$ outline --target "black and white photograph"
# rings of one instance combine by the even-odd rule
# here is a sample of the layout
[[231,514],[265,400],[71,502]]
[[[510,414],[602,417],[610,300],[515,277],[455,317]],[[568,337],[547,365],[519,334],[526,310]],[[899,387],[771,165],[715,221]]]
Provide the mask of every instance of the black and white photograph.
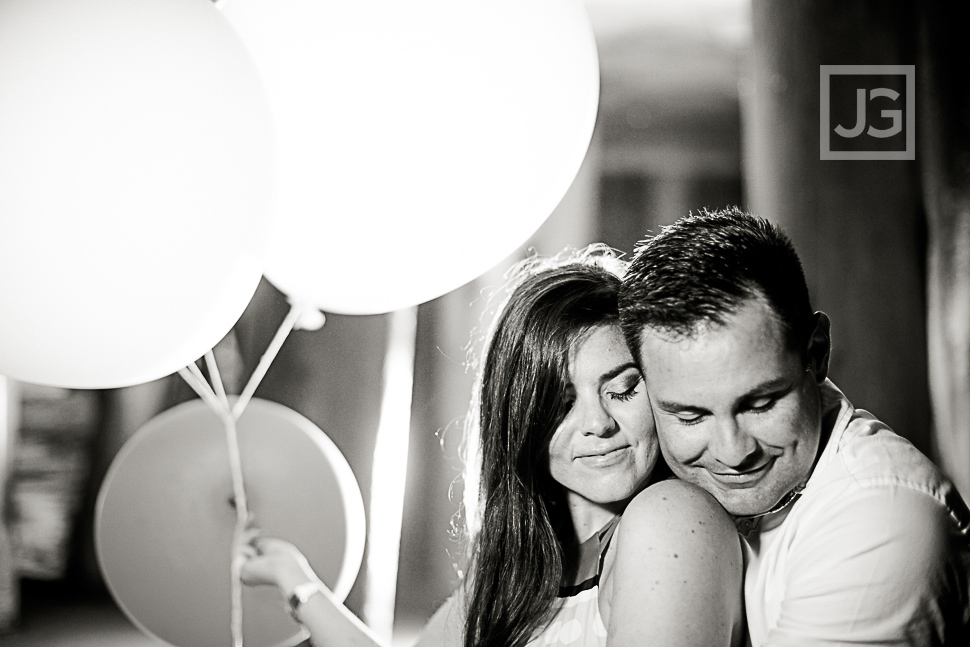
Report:
[[969,8],[937,0],[0,0],[0,646],[19,647],[966,647],[970,642],[970,52],[965,45]]

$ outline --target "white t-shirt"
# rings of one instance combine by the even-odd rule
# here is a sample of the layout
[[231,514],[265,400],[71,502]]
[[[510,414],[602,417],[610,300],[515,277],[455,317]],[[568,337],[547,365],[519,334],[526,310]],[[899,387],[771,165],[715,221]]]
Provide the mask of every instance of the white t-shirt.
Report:
[[970,646],[970,594],[970,513],[951,482],[922,454],[866,411],[856,410],[830,381],[822,385],[823,429],[832,431],[801,496],[785,509],[756,520],[737,519],[745,554],[745,598],[750,642],[753,647],[858,645]]

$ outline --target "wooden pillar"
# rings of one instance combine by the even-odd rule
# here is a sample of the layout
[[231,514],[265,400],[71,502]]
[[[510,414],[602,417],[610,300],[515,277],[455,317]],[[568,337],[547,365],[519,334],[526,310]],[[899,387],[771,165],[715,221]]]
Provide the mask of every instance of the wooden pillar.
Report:
[[857,407],[868,409],[924,451],[929,452],[932,420],[928,390],[925,309],[925,233],[916,162],[897,160],[819,160],[820,65],[912,65],[915,57],[915,3],[877,0],[794,0],[786,2],[753,1],[753,44],[742,97],[746,186],[750,210],[781,225],[790,234],[802,259],[814,307],[829,314],[833,323],[833,353],[831,377]]
[[918,157],[922,173],[922,187],[929,229],[928,270],[927,285],[930,382],[936,428],[935,440],[940,463],[956,482],[965,498],[970,497],[970,83],[970,55],[963,43],[966,22],[938,3],[925,3],[921,8],[917,80],[920,91],[917,113],[919,146]]

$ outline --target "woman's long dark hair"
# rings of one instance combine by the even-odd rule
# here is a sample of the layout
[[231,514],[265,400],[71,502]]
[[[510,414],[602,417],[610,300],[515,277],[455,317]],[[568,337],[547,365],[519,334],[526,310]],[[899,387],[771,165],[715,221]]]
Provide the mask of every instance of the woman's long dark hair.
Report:
[[548,470],[547,447],[551,435],[565,417],[564,398],[570,349],[589,328],[618,321],[617,296],[623,264],[605,247],[597,246],[564,258],[525,261],[518,269],[510,295],[497,317],[488,336],[475,397],[477,412],[468,417],[479,438],[480,476],[478,496],[479,528],[470,539],[471,573],[465,584],[467,608],[464,647],[522,647],[548,622],[563,572],[564,549],[572,540],[573,528],[560,486],[552,480]]

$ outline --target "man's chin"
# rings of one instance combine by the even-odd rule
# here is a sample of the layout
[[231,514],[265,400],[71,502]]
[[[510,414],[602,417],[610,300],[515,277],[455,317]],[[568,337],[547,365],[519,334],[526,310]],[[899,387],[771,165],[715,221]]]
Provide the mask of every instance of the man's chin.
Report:
[[787,490],[777,494],[778,486],[770,480],[771,473],[766,473],[746,483],[724,483],[707,471],[696,470],[692,471],[674,469],[675,475],[703,489],[713,496],[728,513],[736,517],[758,515],[769,511],[787,495]]
[[728,491],[721,490],[716,492],[709,490],[727,512],[736,517],[744,517],[763,514],[768,512],[781,502],[785,495],[778,496],[771,493],[750,490]]
[[764,472],[757,474],[746,474],[738,478],[713,474],[706,470],[702,472],[696,471],[679,474],[680,478],[689,481],[705,490],[714,497],[729,514],[738,517],[756,515],[768,512],[786,496],[788,490],[783,490],[773,479],[769,464]]

